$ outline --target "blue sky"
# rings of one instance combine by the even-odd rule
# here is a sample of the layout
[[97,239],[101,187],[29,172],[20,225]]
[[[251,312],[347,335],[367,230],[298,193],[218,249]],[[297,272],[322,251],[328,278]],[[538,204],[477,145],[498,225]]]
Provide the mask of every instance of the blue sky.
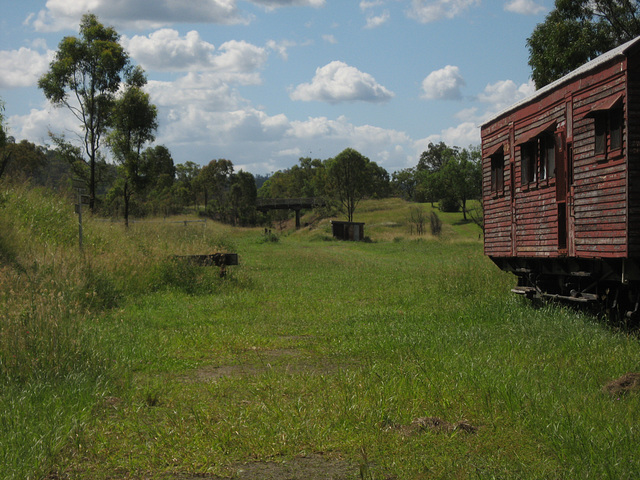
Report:
[[115,27],[133,62],[146,70],[151,101],[158,106],[160,125],[155,143],[169,147],[176,164],[191,161],[203,165],[216,158],[230,159],[236,168],[262,175],[296,165],[299,157],[328,158],[351,146],[391,172],[415,165],[430,141],[463,147],[479,144],[479,126],[486,118],[533,92],[525,40],[553,7],[553,0],[75,0],[2,0],[0,7],[0,97],[5,103],[5,117],[11,136],[41,144],[48,144],[48,131],[74,138],[78,122],[63,109],[52,109],[37,86],[37,79],[45,72],[62,37],[77,34],[82,13],[94,12],[102,23]]

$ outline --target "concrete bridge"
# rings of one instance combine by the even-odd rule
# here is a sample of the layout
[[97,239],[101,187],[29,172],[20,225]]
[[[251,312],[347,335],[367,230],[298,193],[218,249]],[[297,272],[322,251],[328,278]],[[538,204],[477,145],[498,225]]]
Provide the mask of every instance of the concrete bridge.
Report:
[[288,210],[294,210],[296,214],[296,229],[300,228],[300,211],[303,209],[310,209],[325,206],[325,201],[320,197],[308,197],[306,198],[276,198],[264,199],[260,198],[256,200],[256,206],[257,210],[264,212],[271,210],[283,209]]

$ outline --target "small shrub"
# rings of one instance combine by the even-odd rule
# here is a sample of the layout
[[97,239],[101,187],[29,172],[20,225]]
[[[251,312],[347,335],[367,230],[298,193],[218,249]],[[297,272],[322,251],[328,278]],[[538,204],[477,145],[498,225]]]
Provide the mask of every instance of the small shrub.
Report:
[[446,197],[438,201],[439,207],[442,212],[447,212],[454,213],[460,211],[460,205],[457,199],[452,197]]
[[156,280],[156,290],[165,287],[175,287],[188,292],[192,290],[197,278],[196,269],[194,265],[187,261],[172,257],[170,257],[165,260],[158,263],[154,269],[154,276]]
[[438,215],[434,212],[432,210],[430,217],[430,230],[432,235],[434,236],[438,236],[441,234],[442,230],[442,222]]
[[26,187],[18,187],[13,189],[4,196],[5,201],[3,207],[6,211],[6,215],[10,218],[10,222],[19,225],[19,230],[33,243],[40,246],[72,246],[77,244],[78,232],[77,221],[71,207],[65,199],[47,190],[41,189],[35,189],[31,190]]
[[15,233],[12,228],[5,225],[5,229],[0,236],[0,262],[13,265],[14,267],[18,265],[17,258],[18,258],[19,242],[15,237]]
[[276,233],[274,233],[269,229],[265,229],[264,233],[261,236],[258,243],[262,244],[269,243],[275,243],[279,242],[280,238],[279,237]]
[[125,294],[118,287],[114,281],[113,274],[100,267],[83,261],[83,265],[79,269],[78,276],[70,281],[70,283],[60,288],[67,288],[74,292],[76,301],[82,305],[92,310],[102,310],[116,308]]
[[309,236],[310,241],[317,241],[328,242],[337,241],[331,234],[324,231],[316,231]]
[[219,269],[215,267],[205,267],[197,265],[187,259],[172,257],[158,263],[153,267],[152,282],[152,286],[154,290],[160,290],[164,288],[171,288],[180,290],[188,294],[201,294],[212,293],[215,285],[219,282]]
[[411,225],[412,234],[414,225],[416,230],[415,230],[417,235],[423,235],[426,221],[426,216],[424,211],[421,207],[417,206],[411,208],[410,213],[409,221]]
[[206,242],[208,246],[212,252],[238,252],[238,246],[231,240],[223,235],[216,235],[218,236],[213,236]]
[[145,398],[145,402],[148,407],[155,407],[160,405],[160,393],[156,391],[148,391],[146,394]]

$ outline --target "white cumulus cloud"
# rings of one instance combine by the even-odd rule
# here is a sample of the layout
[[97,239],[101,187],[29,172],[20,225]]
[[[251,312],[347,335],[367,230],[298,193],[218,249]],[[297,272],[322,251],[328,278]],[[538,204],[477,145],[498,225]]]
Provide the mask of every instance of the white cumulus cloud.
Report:
[[378,27],[382,25],[388,21],[390,17],[389,11],[384,11],[381,15],[375,16],[371,15],[366,17],[366,23],[365,28],[369,29]]
[[440,20],[444,18],[451,19],[461,14],[461,13],[474,6],[480,5],[481,0],[412,0],[410,9],[408,10],[407,15],[421,23],[428,23]]
[[311,82],[298,85],[290,94],[291,100],[310,101],[319,101],[334,104],[344,102],[360,101],[371,102],[385,102],[395,95],[383,86],[377,83],[374,77],[340,61],[334,61],[317,69],[314,77]]
[[448,65],[443,68],[430,73],[422,82],[422,98],[431,100],[435,99],[456,100],[462,98],[461,89],[466,84],[460,73],[459,67]]
[[429,143],[439,143],[441,141],[450,146],[456,146],[461,148],[465,148],[472,145],[479,145],[481,140],[479,124],[475,122],[463,122],[457,125],[443,129],[440,133],[433,134],[414,142],[414,148],[416,152],[422,152],[427,150]]
[[173,82],[155,81],[150,81],[145,88],[150,94],[152,102],[168,111],[173,111],[187,105],[193,104],[211,111],[221,111],[237,109],[243,103],[236,92],[226,83],[210,74],[202,74],[190,73]]
[[[67,108],[55,108],[49,102],[45,101],[40,109],[31,109],[26,115],[15,115],[8,118],[9,133],[19,139],[26,139],[37,144],[44,145],[49,143],[49,131],[59,134],[77,131],[77,120]],[[74,134],[70,134],[69,139],[75,140]]]
[[412,149],[412,141],[406,133],[401,131],[386,129],[370,125],[356,125],[352,123],[344,115],[333,120],[326,117],[311,117],[304,121],[296,120],[290,122],[290,127],[286,134],[297,144],[312,145],[322,145],[325,157],[336,155],[346,147],[354,148],[382,166],[393,165],[404,165],[406,158],[405,149]]
[[533,0],[511,0],[506,2],[504,8],[507,11],[514,13],[525,15],[535,15],[546,12],[546,8]]
[[[122,41],[124,47],[129,51],[131,56],[146,70],[163,71],[185,71],[216,72],[225,76],[231,81],[239,81],[245,84],[247,76],[260,70],[267,60],[268,54],[265,48],[256,46],[247,42],[234,40],[223,43],[216,52],[215,46],[202,40],[197,31],[192,31],[181,37],[178,32],[172,29],[161,29],[147,36],[135,36],[131,39],[124,37]],[[254,79],[251,83],[257,83]]]
[[40,10],[30,21],[37,31],[56,31],[72,28],[77,28],[81,16],[87,12],[91,12],[97,15],[102,23],[107,24],[134,26],[141,28],[156,28],[180,22],[230,24],[248,23],[250,18],[239,11],[236,4],[238,0],[191,0],[183,2],[178,2],[174,0],[138,0],[134,1],[124,0],[47,0],[45,9]]
[[222,44],[219,49],[220,53],[215,59],[213,69],[217,71],[220,70],[233,72],[246,73],[261,69],[266,61],[268,55],[264,48],[256,46],[245,41],[230,40]]
[[23,47],[17,50],[6,51],[0,51],[0,88],[9,88],[35,86],[39,77],[47,71],[54,54],[52,51],[43,54],[29,48]]
[[504,80],[491,84],[487,85],[482,93],[478,95],[478,100],[489,105],[489,110],[487,113],[487,117],[504,109],[516,102],[521,100],[529,96],[535,92],[535,86],[532,80],[518,86],[513,80]]
[[368,9],[383,5],[383,1],[381,0],[361,0],[359,5],[361,10],[365,11]]
[[332,44],[337,44],[338,42],[334,35],[330,34],[324,34],[326,35],[322,35],[322,39],[327,43]]
[[267,43],[267,47],[272,50],[276,52],[284,60],[288,60],[288,50],[289,48],[297,46],[297,43],[292,41],[287,40],[283,40],[278,42],[270,39]]
[[191,69],[209,69],[215,64],[215,46],[202,40],[198,32],[190,31],[184,37],[180,37],[179,32],[172,29],[160,29],[147,36],[122,37],[121,42],[132,57],[146,69],[162,71],[183,71]]
[[446,144],[458,146],[464,148],[470,145],[479,144],[481,139],[480,136],[480,127],[474,122],[464,122],[456,126],[445,129],[441,132],[441,138]]
[[319,8],[325,6],[326,0],[250,0],[252,3],[266,7],[268,9],[272,9],[284,7],[296,7],[298,6]]

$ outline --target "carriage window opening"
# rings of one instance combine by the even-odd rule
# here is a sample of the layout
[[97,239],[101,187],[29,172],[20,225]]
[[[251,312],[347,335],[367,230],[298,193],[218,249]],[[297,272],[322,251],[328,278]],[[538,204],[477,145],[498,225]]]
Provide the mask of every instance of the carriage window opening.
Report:
[[556,177],[555,176],[555,142],[553,134],[547,133],[540,138],[540,177],[542,180]]
[[536,140],[525,143],[521,145],[521,184],[526,185],[536,181],[537,165],[536,166],[537,148],[537,138]]
[[501,148],[501,150],[490,157],[491,161],[491,192],[499,192],[503,191],[504,187],[504,155]]
[[595,154],[602,154],[606,153],[607,133],[607,115],[602,113],[595,116]]
[[594,117],[595,143],[594,153],[597,155],[603,155],[608,152],[622,148],[622,135],[623,113],[621,108],[616,108],[606,111],[598,112]]
[[610,144],[610,150],[616,150],[622,148],[622,125],[623,121],[622,116],[622,108],[617,108],[609,111],[609,122]]

